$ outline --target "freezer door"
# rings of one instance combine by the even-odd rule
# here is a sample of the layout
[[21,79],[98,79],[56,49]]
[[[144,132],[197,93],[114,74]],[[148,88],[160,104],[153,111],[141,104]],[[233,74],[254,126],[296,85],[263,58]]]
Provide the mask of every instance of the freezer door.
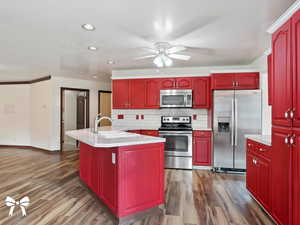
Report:
[[261,118],[262,114],[261,103],[261,90],[243,90],[241,91],[236,91],[235,94],[235,132],[234,163],[234,168],[239,169],[246,169],[246,149],[245,134],[261,134]]
[[228,90],[230,91],[214,91],[214,108],[213,125],[214,139],[213,137],[214,145],[214,156],[213,154],[214,162],[214,168],[233,168],[233,156],[234,134],[234,91]]

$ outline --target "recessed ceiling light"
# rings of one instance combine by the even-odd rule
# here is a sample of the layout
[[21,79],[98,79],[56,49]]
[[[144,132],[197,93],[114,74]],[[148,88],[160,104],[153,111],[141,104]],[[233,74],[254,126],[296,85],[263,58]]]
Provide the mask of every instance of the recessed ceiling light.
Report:
[[94,46],[88,46],[88,49],[92,51],[94,51],[98,50],[98,48]]
[[108,60],[107,63],[108,64],[113,65],[111,64],[115,64],[115,61],[113,60]]
[[93,75],[93,78],[96,79],[99,77],[97,75]]
[[96,28],[91,24],[83,24],[81,27],[86,30],[89,31],[94,31]]

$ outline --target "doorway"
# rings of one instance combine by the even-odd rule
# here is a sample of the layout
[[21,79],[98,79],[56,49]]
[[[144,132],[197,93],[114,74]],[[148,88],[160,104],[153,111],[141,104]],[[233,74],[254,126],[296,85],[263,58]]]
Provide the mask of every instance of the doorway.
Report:
[[61,137],[60,149],[65,151],[78,150],[79,145],[78,141],[77,141],[72,138],[65,135],[65,131],[80,129],[89,128],[89,90],[85,89],[65,88],[61,88],[61,133],[60,137]]
[[[110,91],[104,91],[100,90],[98,93],[98,111],[99,115],[101,112],[101,116],[106,116],[111,118],[111,113],[112,103],[111,105],[112,99],[112,92]],[[110,121],[106,120],[102,120],[99,125],[100,126],[110,126],[112,125]]]

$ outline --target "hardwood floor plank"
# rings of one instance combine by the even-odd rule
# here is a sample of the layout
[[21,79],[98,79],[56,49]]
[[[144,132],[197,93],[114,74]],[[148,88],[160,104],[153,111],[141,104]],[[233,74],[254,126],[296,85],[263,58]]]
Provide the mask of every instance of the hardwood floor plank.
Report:
[[[78,151],[70,151],[59,154],[47,154],[43,152],[9,148],[11,149],[0,148],[0,200],[0,224],[11,225],[113,225],[111,218],[100,202],[79,179],[78,171],[79,161]],[[209,171],[172,170],[168,169],[165,172],[165,207],[163,215],[150,216],[132,225],[270,225],[274,224],[253,199],[249,195],[245,187],[245,177],[240,175],[216,174]],[[5,206],[4,200],[7,195],[17,200],[25,196],[29,196],[31,203],[27,209],[27,216],[23,218],[20,208],[16,207],[12,217],[8,216],[9,208]]]

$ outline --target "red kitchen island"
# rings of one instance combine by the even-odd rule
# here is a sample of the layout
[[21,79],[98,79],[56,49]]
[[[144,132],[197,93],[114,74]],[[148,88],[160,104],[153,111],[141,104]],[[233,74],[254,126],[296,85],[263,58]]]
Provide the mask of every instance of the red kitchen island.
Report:
[[129,224],[150,214],[157,213],[160,211],[158,207],[164,203],[164,145],[165,139],[161,138],[129,133],[116,130],[109,127],[103,127],[97,135],[88,129],[69,131],[66,134],[80,141],[80,178],[98,197],[110,210],[114,216],[115,224]]

